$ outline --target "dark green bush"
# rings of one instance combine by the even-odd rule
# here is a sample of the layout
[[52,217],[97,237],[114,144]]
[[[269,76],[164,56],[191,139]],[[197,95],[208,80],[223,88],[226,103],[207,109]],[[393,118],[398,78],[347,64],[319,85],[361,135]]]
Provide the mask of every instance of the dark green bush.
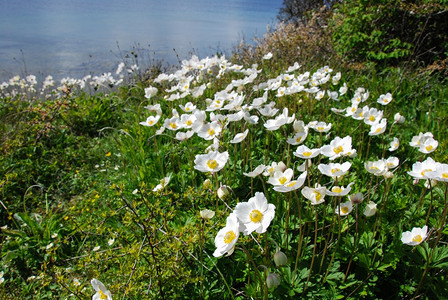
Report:
[[448,0],[422,0],[418,1],[396,0],[391,1],[387,0],[374,1],[356,0],[354,1],[345,1],[335,7],[332,26],[333,32],[333,40],[336,50],[342,55],[352,60],[361,61],[367,60],[382,63],[396,63],[404,61],[411,61],[426,65],[445,59],[448,53]]

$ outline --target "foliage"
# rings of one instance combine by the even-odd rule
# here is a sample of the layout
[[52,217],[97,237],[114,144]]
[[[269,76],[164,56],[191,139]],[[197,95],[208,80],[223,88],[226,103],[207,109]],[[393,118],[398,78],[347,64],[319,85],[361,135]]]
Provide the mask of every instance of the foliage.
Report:
[[380,63],[395,63],[405,61],[411,61],[428,65],[434,62],[443,60],[447,57],[448,49],[448,9],[448,3],[442,0],[422,1],[407,1],[403,0],[385,1],[370,1],[358,0],[356,1],[345,1],[335,7],[332,28],[333,32],[333,40],[336,49],[342,56],[360,61],[368,60]]

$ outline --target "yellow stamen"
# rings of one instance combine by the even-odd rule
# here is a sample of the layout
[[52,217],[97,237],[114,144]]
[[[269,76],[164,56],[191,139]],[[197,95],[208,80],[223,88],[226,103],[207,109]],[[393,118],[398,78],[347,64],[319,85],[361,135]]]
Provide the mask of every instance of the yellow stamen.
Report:
[[285,186],[287,187],[294,187],[292,186],[296,185],[297,181],[292,181]]
[[227,244],[230,244],[236,237],[235,233],[233,231],[229,231],[225,234],[224,238],[224,242]]
[[425,176],[426,171],[427,172],[430,172],[434,170],[431,169],[425,169],[421,171],[421,175],[424,176]]
[[320,192],[316,191],[314,191],[312,192],[316,195],[315,196],[316,201],[319,201],[320,200],[322,196]]
[[416,242],[420,243],[422,240],[422,239],[421,235],[415,235],[417,236],[413,237],[412,241],[415,242]]
[[302,154],[307,157],[312,155],[312,152],[308,151],[304,152]]
[[257,223],[261,222],[262,218],[263,218],[263,214],[258,210],[253,210],[250,214],[250,219],[252,222]]
[[187,127],[188,126],[192,125],[192,121],[191,120],[187,120],[186,123]]
[[320,125],[317,129],[319,130],[317,131],[323,131],[325,128],[321,126]]
[[279,182],[283,185],[287,180],[287,178],[283,176],[284,177],[279,178]]
[[332,192],[341,193],[343,191],[340,187],[336,186],[332,188]]
[[148,121],[149,126],[150,125],[153,125],[154,123],[154,121],[152,120],[150,121]]
[[332,150],[337,154],[338,154],[343,151],[343,147],[339,145],[339,146],[336,147]]
[[331,170],[332,175],[333,174],[342,170],[338,168],[334,168],[332,169]]
[[177,124],[175,123],[170,123],[169,125],[172,129],[176,129],[177,128]]
[[433,148],[433,146],[431,145],[429,145],[424,148],[428,151],[431,151]]
[[216,160],[212,159],[207,161],[207,166],[211,169],[216,169],[218,166],[218,164]]
[[100,296],[100,299],[107,299],[107,294],[106,296],[100,288],[98,291],[98,292]]
[[340,209],[340,210],[343,214],[347,214],[349,210],[348,207],[344,206],[343,205]]
[[446,178],[447,180],[448,176],[448,173],[442,173],[442,178]]
[[374,132],[379,133],[382,131],[382,127],[380,127]]
[[212,135],[216,134],[215,133],[214,129],[210,128],[210,130],[209,128],[207,132],[208,134],[208,135],[212,136]]
[[371,115],[370,114],[369,119],[370,121],[374,122],[375,120],[375,116]]

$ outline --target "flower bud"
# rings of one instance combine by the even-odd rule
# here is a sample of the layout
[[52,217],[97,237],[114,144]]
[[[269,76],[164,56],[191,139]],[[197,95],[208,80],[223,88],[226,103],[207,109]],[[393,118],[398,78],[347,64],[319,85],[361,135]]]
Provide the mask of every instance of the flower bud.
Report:
[[206,219],[210,219],[214,217],[215,213],[214,211],[207,209],[203,209],[205,210],[200,211],[200,214],[201,218]]
[[365,209],[364,214],[366,217],[370,217],[374,215],[376,215],[375,214],[377,210],[377,204],[371,201],[369,201]]
[[275,288],[280,285],[281,281],[280,276],[274,273],[271,273],[267,276],[266,281],[268,289]]
[[281,251],[277,251],[274,255],[273,259],[277,267],[283,266],[287,264],[287,256]]
[[401,113],[397,113],[394,115],[394,119],[395,123],[404,123],[405,119],[402,115],[399,114]]
[[354,204],[358,204],[362,203],[363,199],[363,195],[360,191],[359,193],[350,195],[349,196],[350,201]]
[[230,192],[231,190],[229,186],[223,185],[224,186],[219,186],[221,187],[217,190],[217,194],[220,199],[224,201],[225,200],[230,196]]
[[392,172],[388,171],[383,175],[386,179],[391,179],[394,175]]
[[211,189],[213,187],[212,183],[210,179],[206,179],[203,183],[203,188],[206,189]]

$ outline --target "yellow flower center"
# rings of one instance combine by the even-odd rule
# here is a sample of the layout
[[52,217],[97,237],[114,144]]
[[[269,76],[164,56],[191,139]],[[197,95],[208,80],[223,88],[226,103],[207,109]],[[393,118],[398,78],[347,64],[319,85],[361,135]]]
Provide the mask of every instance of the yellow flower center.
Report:
[[177,124],[175,123],[170,123],[169,125],[172,129],[176,129],[177,128]]
[[319,201],[320,200],[322,196],[320,192],[316,191],[313,191],[313,192],[315,196],[316,201]]
[[100,288],[98,291],[98,292],[100,296],[100,299],[107,299],[107,294],[106,296]]
[[361,112],[360,115],[360,117],[363,117],[363,112]]
[[185,111],[190,111],[190,108],[189,107],[185,107]]
[[319,130],[317,131],[323,131],[325,128],[321,126],[320,125],[317,129]]
[[149,126],[150,125],[153,125],[155,123],[153,122],[155,121],[152,120],[148,121]]
[[224,242],[227,244],[230,244],[236,237],[235,233],[233,231],[229,231],[225,234],[224,238]]
[[433,148],[433,146],[431,145],[429,145],[424,148],[428,151],[431,151]]
[[370,114],[369,119],[370,121],[374,122],[375,120],[375,116],[371,115]]
[[300,137],[299,136],[296,140],[297,144],[298,143],[300,142],[302,138]]
[[380,127],[374,132],[379,133],[382,131],[382,127]]
[[332,188],[332,192],[341,193],[343,191],[340,187],[336,186]]
[[191,120],[187,120],[186,123],[187,127],[188,126],[192,125],[192,121]]
[[387,167],[392,167],[395,165],[392,163],[387,163]]
[[338,168],[334,168],[332,169],[331,170],[332,175],[333,174],[342,170]]
[[302,153],[304,157],[305,155],[307,157],[312,155],[312,152],[308,151]]
[[215,133],[214,129],[210,128],[210,130],[209,128],[207,132],[208,134],[208,135],[212,136],[212,135],[216,134]]
[[349,210],[347,206],[342,206],[340,209],[340,210],[343,214],[347,214]]
[[371,166],[370,169],[373,170],[379,170],[379,168],[375,166]]
[[292,186],[296,185],[297,181],[292,181],[285,186],[290,187],[294,187]]
[[218,166],[218,164],[216,160],[212,159],[207,161],[207,166],[211,169],[216,169]]
[[343,147],[339,145],[339,146],[336,147],[332,150],[337,154],[338,154],[343,151]]
[[253,210],[250,214],[250,220],[255,223],[259,223],[262,219],[263,218],[263,214],[258,210]]
[[448,178],[448,173],[442,173],[442,178]]
[[415,236],[414,236],[412,240],[414,242],[418,242],[419,244],[422,240],[422,239],[421,235],[417,235]]
[[430,172],[434,170],[431,169],[425,169],[421,171],[421,175],[424,176],[425,176],[426,171],[427,172]]
[[280,177],[279,180],[280,184],[284,185],[283,184],[287,181],[287,178],[283,176],[284,177]]

